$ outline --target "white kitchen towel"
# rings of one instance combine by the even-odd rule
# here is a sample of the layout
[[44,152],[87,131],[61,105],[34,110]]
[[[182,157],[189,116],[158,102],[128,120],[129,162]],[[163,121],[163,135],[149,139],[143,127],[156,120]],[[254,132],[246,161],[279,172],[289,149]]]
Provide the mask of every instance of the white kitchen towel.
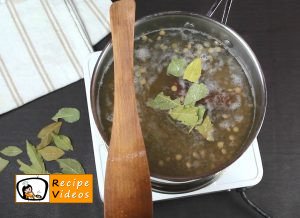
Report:
[[6,0],[0,0],[0,114],[4,113],[46,94],[63,87],[82,78],[82,66],[86,57],[92,50],[92,44],[95,44],[109,32],[109,9],[111,2],[110,0]]

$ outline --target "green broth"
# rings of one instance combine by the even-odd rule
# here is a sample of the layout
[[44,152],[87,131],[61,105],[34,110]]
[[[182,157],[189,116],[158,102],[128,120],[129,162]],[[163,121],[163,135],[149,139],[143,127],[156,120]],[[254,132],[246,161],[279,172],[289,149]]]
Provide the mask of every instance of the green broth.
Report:
[[[254,113],[254,104],[250,85],[241,66],[221,43],[209,36],[193,30],[183,29],[166,29],[161,31],[151,32],[135,39],[135,84],[139,115],[148,157],[151,175],[162,178],[179,179],[205,176],[221,168],[239,153],[251,127]],[[214,141],[208,141],[195,130],[189,132],[189,128],[174,120],[169,116],[167,111],[154,110],[146,105],[147,101],[162,91],[173,99],[184,96],[192,83],[165,73],[167,67],[173,57],[185,58],[186,62],[191,62],[195,57],[200,57],[202,61],[202,75],[199,80],[209,88],[209,95],[198,103],[205,106],[214,126]],[[112,123],[113,99],[113,65],[111,65],[103,78],[98,95],[101,112],[101,121],[104,128],[105,138],[109,141]]]

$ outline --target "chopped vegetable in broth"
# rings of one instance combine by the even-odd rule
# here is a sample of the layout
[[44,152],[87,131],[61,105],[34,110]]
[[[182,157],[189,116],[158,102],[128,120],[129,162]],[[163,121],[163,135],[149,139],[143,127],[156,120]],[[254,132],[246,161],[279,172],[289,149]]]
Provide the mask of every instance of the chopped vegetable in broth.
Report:
[[[179,179],[205,176],[220,169],[235,157],[240,151],[251,127],[254,113],[254,101],[249,83],[241,65],[236,60],[220,42],[209,36],[194,30],[176,28],[160,30],[145,34],[135,39],[135,46],[134,57],[135,63],[134,70],[135,76],[134,80],[138,105],[138,110],[149,162],[151,176],[173,180]],[[113,104],[113,64],[105,74],[100,87],[98,95],[102,123],[107,143],[111,135]]]

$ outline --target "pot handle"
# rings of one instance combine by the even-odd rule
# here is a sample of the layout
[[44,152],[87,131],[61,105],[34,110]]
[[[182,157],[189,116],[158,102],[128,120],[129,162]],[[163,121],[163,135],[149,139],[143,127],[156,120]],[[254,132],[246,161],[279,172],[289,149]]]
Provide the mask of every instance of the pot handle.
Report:
[[[224,25],[226,25],[229,14],[233,0],[226,0],[221,21]],[[216,0],[213,4],[209,10],[206,15],[211,18],[215,12],[222,2],[224,0]]]

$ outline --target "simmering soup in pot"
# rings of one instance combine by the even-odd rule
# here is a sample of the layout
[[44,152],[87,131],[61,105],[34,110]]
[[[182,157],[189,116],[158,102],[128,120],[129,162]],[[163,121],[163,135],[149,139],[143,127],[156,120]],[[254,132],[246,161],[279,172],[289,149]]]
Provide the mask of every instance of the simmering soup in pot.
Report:
[[[151,176],[173,180],[206,176],[220,168],[234,158],[241,149],[251,127],[254,114],[254,101],[250,85],[243,69],[237,61],[220,41],[198,31],[178,28],[179,29],[164,29],[145,34],[135,39],[135,55],[134,78],[139,115],[148,157]],[[98,94],[101,120],[103,126],[105,140],[109,142],[112,124],[113,102],[113,64],[110,65],[102,78]]]

